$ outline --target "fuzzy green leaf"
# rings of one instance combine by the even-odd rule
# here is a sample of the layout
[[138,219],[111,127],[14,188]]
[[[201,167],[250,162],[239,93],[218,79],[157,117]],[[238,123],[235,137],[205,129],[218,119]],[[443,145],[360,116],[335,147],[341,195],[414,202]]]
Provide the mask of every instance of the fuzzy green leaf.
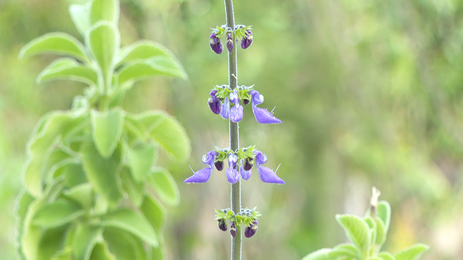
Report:
[[48,229],[43,235],[40,240],[38,254],[38,260],[50,260],[51,257],[57,253],[62,249],[64,245],[67,232],[67,226],[57,228],[53,229]]
[[71,80],[81,82],[90,85],[97,85],[97,75],[95,71],[87,67],[81,65],[73,59],[67,58],[62,58],[56,60],[48,66],[41,72],[37,78],[37,83],[42,83],[47,81],[60,80]]
[[156,193],[162,201],[169,205],[173,206],[177,205],[180,201],[180,193],[177,185],[174,179],[171,175],[166,169],[160,167],[156,167],[152,169],[152,174],[149,179],[149,183],[153,188]]
[[156,247],[158,246],[158,238],[154,230],[146,218],[142,215],[134,211],[127,209],[121,209],[114,212],[101,217],[101,225],[104,227],[114,227],[128,232],[138,237],[150,245]]
[[58,200],[41,208],[34,216],[32,220],[32,223],[39,226],[47,228],[54,228],[68,223],[83,215],[84,211],[81,207],[70,201],[62,199],[58,199]]
[[119,229],[113,228],[106,228],[103,234],[104,240],[108,243],[109,251],[114,255],[115,255],[117,260],[146,260],[147,258],[143,243],[132,235]]
[[[106,77],[111,71],[113,66],[113,62],[120,45],[120,37],[119,32],[113,24],[105,21],[102,21],[97,23],[92,27],[90,29],[87,37],[86,38],[87,43],[94,58],[95,58],[103,73]],[[111,82],[106,82],[106,84],[110,84]]]
[[131,172],[134,178],[138,182],[143,182],[149,174],[151,168],[155,162],[156,158],[157,147],[155,143],[137,143],[132,147],[128,147],[127,151],[127,155]]
[[396,259],[391,253],[387,252],[381,252],[377,255],[379,257],[383,260],[396,260]]
[[[118,57],[118,64],[122,64],[133,61],[137,61],[149,59],[156,57],[163,57],[171,59],[171,60],[176,61],[176,59],[172,52],[162,45],[158,43],[150,41],[144,40],[143,41],[139,41],[132,44],[121,49],[120,53]],[[179,63],[179,67],[181,67]]]
[[336,215],[336,219],[343,228],[346,234],[351,241],[359,250],[362,257],[363,258],[367,256],[370,245],[370,235],[369,228],[366,222],[362,219],[356,216],[350,215]]
[[145,217],[149,222],[158,235],[160,236],[164,227],[167,216],[167,212],[165,208],[154,198],[150,195],[146,194],[144,198],[141,208],[140,208],[142,212]]
[[379,201],[377,208],[377,217],[379,217],[383,222],[385,230],[385,231],[386,236],[389,228],[391,215],[391,209],[390,204],[386,201]]
[[376,239],[375,243],[378,247],[377,249],[379,252],[379,250],[386,240],[386,232],[385,227],[383,221],[379,218],[377,218],[376,221]]
[[79,60],[84,62],[88,62],[88,60],[84,46],[75,38],[69,34],[57,32],[48,33],[33,40],[24,46],[21,50],[19,54],[19,58],[23,58],[38,54],[42,54],[46,53],[53,54],[59,54],[73,57]]
[[114,23],[115,26],[117,26],[119,15],[120,10],[119,9],[119,1],[115,0],[93,0],[91,4],[90,10],[90,14],[89,18],[90,20],[90,24],[92,25],[100,21],[106,21]]
[[64,192],[64,195],[68,198],[78,203],[84,208],[89,208],[91,204],[93,197],[93,188],[91,184],[92,183],[85,183],[75,186],[68,190]]
[[360,254],[355,246],[351,244],[340,244],[333,248],[332,251],[327,253],[327,256],[330,257],[334,258],[339,257],[358,258]]
[[418,243],[400,251],[394,254],[394,257],[398,260],[414,260],[419,259],[420,256],[430,248],[429,246],[424,244]]
[[109,252],[107,244],[105,243],[97,242],[94,247],[91,255],[90,260],[115,260],[115,257]]
[[75,260],[89,260],[93,249],[97,239],[101,234],[102,232],[100,228],[82,224],[77,227],[75,235],[73,247],[75,258]]
[[161,57],[157,57],[147,60],[130,62],[120,70],[118,78],[119,85],[130,84],[140,80],[155,76],[165,76],[172,77],[187,78],[187,76],[180,64],[174,60],[169,58]]
[[79,163],[71,163],[63,166],[63,167],[57,170],[61,172],[59,173],[65,176],[66,185],[69,189],[76,186],[87,182],[86,174],[81,164]]
[[85,37],[87,30],[91,27],[89,15],[90,17],[90,12],[91,2],[89,2],[89,3],[81,5],[74,4],[70,5],[69,10],[70,15],[73,22],[77,29],[80,33],[83,37],[84,35]]
[[91,113],[92,129],[92,137],[97,149],[102,157],[107,158],[111,156],[114,150],[119,142],[122,133],[124,122],[124,115],[121,109],[115,109],[114,110],[105,112],[100,112],[93,109]]
[[331,252],[332,249],[331,249],[323,248],[325,249],[320,249],[309,254],[305,256],[302,260],[333,260],[333,258],[327,256],[328,253]]
[[136,182],[134,178],[132,177],[133,175],[128,167],[124,166],[121,171],[120,174],[122,182],[122,187],[124,191],[126,191],[130,199],[131,199],[135,206],[139,207],[142,203],[145,190],[145,182]]
[[116,149],[110,158],[103,158],[98,152],[93,144],[89,142],[84,145],[82,152],[83,164],[87,177],[92,184],[96,192],[101,193],[104,198],[110,202],[110,204],[117,204],[122,197],[122,194],[120,186],[119,172],[122,161],[121,149]]

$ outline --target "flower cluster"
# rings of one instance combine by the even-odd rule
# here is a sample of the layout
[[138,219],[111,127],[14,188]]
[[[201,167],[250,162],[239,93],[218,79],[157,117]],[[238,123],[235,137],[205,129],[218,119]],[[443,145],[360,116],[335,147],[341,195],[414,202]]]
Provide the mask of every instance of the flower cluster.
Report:
[[228,167],[226,171],[226,174],[228,182],[233,184],[239,181],[240,178],[247,180],[252,176],[252,169],[255,161],[260,179],[264,182],[268,183],[285,184],[283,180],[276,175],[278,168],[275,172],[271,169],[262,165],[267,162],[267,156],[260,151],[256,150],[254,146],[240,149],[236,151],[232,151],[228,149],[219,149],[213,150],[204,155],[203,154],[202,162],[209,166],[196,172],[192,170],[194,174],[185,180],[184,183],[202,183],[207,182],[210,177],[214,166],[215,166],[218,171],[223,171],[223,164],[224,160],[228,159]]
[[251,26],[236,25],[234,30],[224,25],[220,26],[222,27],[217,26],[216,28],[212,30],[210,37],[210,41],[209,43],[211,48],[215,53],[220,54],[223,52],[223,48],[222,43],[220,40],[221,37],[226,35],[227,39],[226,45],[229,52],[232,52],[234,46],[233,37],[233,33],[236,38],[236,41],[241,40],[240,44],[241,48],[246,49],[251,45],[253,41],[252,30]]
[[221,86],[217,86],[209,93],[210,97],[208,100],[209,107],[213,113],[221,115],[225,120],[229,118],[233,122],[239,122],[243,117],[243,107],[240,103],[240,100],[243,105],[246,105],[252,102],[252,109],[257,122],[264,124],[277,124],[283,122],[274,116],[273,115],[273,111],[271,112],[266,109],[257,107],[260,104],[264,103],[264,96],[257,91],[253,89],[253,85],[249,87],[245,86],[239,86],[232,91],[226,84]]
[[219,229],[223,231],[227,231],[227,221],[231,222],[230,223],[230,233],[234,238],[237,232],[237,227],[243,225],[246,227],[244,233],[247,238],[254,236],[257,232],[258,228],[258,218],[261,216],[260,212],[256,211],[256,208],[251,209],[245,208],[246,209],[241,209],[239,213],[235,214],[231,209],[216,210],[216,214],[215,218],[217,221],[217,225]]

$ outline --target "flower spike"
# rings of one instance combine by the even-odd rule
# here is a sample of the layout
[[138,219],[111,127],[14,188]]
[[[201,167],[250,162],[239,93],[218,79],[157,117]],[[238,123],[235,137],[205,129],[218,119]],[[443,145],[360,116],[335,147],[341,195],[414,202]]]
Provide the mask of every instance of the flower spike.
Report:
[[274,171],[269,168],[260,165],[267,163],[267,158],[265,154],[264,154],[260,151],[256,150],[254,153],[256,157],[257,170],[260,177],[262,181],[268,183],[285,184],[285,182],[280,178],[276,175],[276,172],[272,172]]
[[256,106],[264,102],[264,97],[258,91],[254,90],[253,90],[249,92],[251,94],[252,98],[252,102],[253,112],[257,121],[258,122],[262,124],[273,124],[282,123],[282,121],[277,118],[270,112],[267,109],[259,108]]
[[215,151],[211,151],[204,155],[203,156],[202,160],[204,164],[208,165],[208,167],[202,169],[196,172],[192,170],[194,174],[190,177],[185,180],[184,183],[202,183],[207,182],[211,175],[215,159],[215,158],[218,154],[219,153]]

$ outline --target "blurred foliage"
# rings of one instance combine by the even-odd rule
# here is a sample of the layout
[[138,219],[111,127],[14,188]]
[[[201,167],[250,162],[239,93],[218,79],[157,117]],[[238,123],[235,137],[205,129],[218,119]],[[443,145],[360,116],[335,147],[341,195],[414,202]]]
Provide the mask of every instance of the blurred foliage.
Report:
[[[463,2],[456,0],[384,0],[297,0],[289,1],[269,0],[235,1],[236,22],[253,26],[254,43],[250,48],[238,53],[240,85],[256,84],[266,99],[265,104],[285,123],[272,127],[258,125],[252,117],[251,107],[246,107],[241,125],[241,146],[254,144],[269,156],[269,167],[275,168],[281,163],[278,173],[288,184],[280,186],[266,185],[254,177],[243,184],[243,207],[258,206],[263,215],[259,222],[259,233],[244,243],[244,259],[298,259],[316,249],[347,241],[333,216],[340,212],[361,215],[367,207],[370,188],[376,185],[391,204],[393,222],[384,249],[394,251],[419,241],[432,246],[423,259],[458,259],[463,257],[463,216],[463,164],[463,101]],[[124,46],[140,38],[152,39],[163,43],[177,55],[190,77],[189,81],[158,79],[144,81],[128,93],[123,107],[133,113],[156,108],[166,109],[184,125],[193,143],[191,166],[196,169],[201,166],[200,156],[215,146],[227,147],[227,121],[220,121],[207,107],[208,93],[213,86],[227,82],[227,57],[212,52],[208,45],[210,28],[225,22],[223,2],[207,0],[126,0],[122,2],[120,27]],[[50,31],[65,31],[78,36],[66,11],[71,0],[1,0],[0,5],[0,138],[1,145],[0,158],[0,221],[1,225],[0,252],[5,259],[12,259],[14,252],[14,199],[21,186],[21,169],[26,141],[40,115],[50,110],[70,108],[72,96],[83,91],[82,84],[70,83],[64,88],[58,83],[35,84],[35,75],[53,58],[47,57],[18,62],[17,57],[20,47],[35,37]],[[229,237],[215,227],[214,208],[224,208],[229,202],[229,189],[222,172],[214,172],[209,183],[202,185],[180,185],[182,200],[180,206],[172,208],[166,231],[169,259],[227,259],[229,252]],[[179,183],[192,174],[185,165],[171,165],[169,169]]]

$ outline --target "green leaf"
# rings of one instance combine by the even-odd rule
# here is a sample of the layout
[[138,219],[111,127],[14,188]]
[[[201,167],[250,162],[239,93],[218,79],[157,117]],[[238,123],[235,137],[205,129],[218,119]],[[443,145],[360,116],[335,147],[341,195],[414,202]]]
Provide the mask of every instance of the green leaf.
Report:
[[139,115],[138,120],[143,123],[151,138],[155,141],[160,144],[162,148],[180,162],[185,161],[189,158],[191,150],[190,141],[187,136],[185,130],[178,121],[163,111],[156,110],[158,111],[150,111]]
[[93,260],[115,260],[115,257],[109,252],[107,244],[99,242],[100,243],[96,243],[93,249],[90,259]]
[[379,250],[386,240],[386,232],[385,227],[383,221],[379,218],[377,218],[376,221],[376,239],[375,243],[378,247],[377,249],[379,252]]
[[77,29],[83,37],[84,36],[85,36],[87,31],[90,27],[91,26],[90,21],[90,10],[91,2],[89,2],[89,3],[81,5],[74,4],[70,5],[69,10],[70,15],[73,22]]
[[126,191],[130,199],[131,199],[135,206],[139,207],[142,203],[145,190],[145,182],[141,182],[139,183],[134,180],[131,173],[129,168],[125,166],[121,170],[120,174],[122,182],[122,187],[124,191]]
[[332,251],[327,253],[327,256],[330,257],[334,258],[339,257],[358,258],[359,258],[360,255],[357,249],[354,245],[350,244],[341,244],[332,249]]
[[146,140],[148,137],[144,124],[138,120],[136,115],[132,115],[126,113],[124,123],[124,132],[128,134],[129,135],[133,136],[132,139]]
[[91,184],[92,183],[85,183],[75,186],[68,190],[64,192],[64,195],[68,198],[78,203],[84,208],[89,208],[91,205],[93,198],[93,188]]
[[366,222],[362,219],[356,216],[350,215],[336,215],[336,219],[343,228],[345,232],[348,237],[352,242],[359,250],[362,257],[363,258],[367,256],[370,245],[370,235],[369,228]]
[[390,225],[391,212],[391,208],[389,203],[386,201],[380,201],[378,202],[377,211],[377,217],[379,217],[383,222],[385,229],[384,228],[386,236]]
[[[123,48],[122,48],[118,57],[118,65],[133,61],[139,61],[149,59],[156,57],[163,57],[168,58],[176,62],[176,59],[172,52],[162,45],[158,43],[150,41],[144,40],[143,41],[139,41]],[[178,66],[181,67],[179,63],[178,62]]]
[[85,211],[80,207],[74,203],[67,200],[62,199],[58,199],[58,200],[41,208],[33,217],[32,223],[39,226],[47,228],[54,228],[68,223],[83,215]]
[[429,246],[424,244],[418,243],[400,251],[394,254],[394,257],[398,260],[414,260],[419,259],[420,256],[430,248]]
[[368,259],[370,260],[383,260],[379,257],[373,256]]
[[96,192],[101,193],[105,199],[109,201],[109,203],[114,205],[117,204],[122,195],[121,189],[120,187],[119,172],[122,160],[121,149],[116,149],[110,158],[103,158],[98,152],[93,144],[89,142],[84,145],[82,150],[83,164],[86,173]]
[[396,259],[391,253],[387,252],[380,252],[377,256],[384,260],[396,260]]
[[148,180],[150,185],[151,185],[156,193],[162,201],[169,205],[173,206],[177,205],[180,201],[180,193],[177,185],[174,179],[171,175],[166,169],[160,167],[156,167],[152,169],[152,174]]
[[110,111],[101,112],[94,110],[91,111],[92,127],[93,131],[92,136],[97,149],[102,157],[106,158],[110,157],[120,140],[122,133],[124,122],[124,115],[122,111],[118,108]]
[[53,260],[74,260],[72,253],[72,249],[69,247],[67,247],[58,252],[49,259]]
[[78,163],[73,163],[65,165],[61,168],[57,170],[61,172],[61,174],[65,176],[66,185],[69,189],[76,186],[87,182],[86,174],[82,167],[82,165]]
[[147,194],[144,198],[141,208],[140,208],[142,213],[149,222],[158,235],[161,236],[166,220],[167,216],[167,212],[165,208],[154,198],[151,195]]
[[89,260],[93,249],[97,239],[101,234],[102,232],[100,228],[82,224],[77,227],[75,235],[73,247],[75,258],[75,260]]
[[101,217],[101,225],[104,227],[114,227],[128,232],[136,236],[152,246],[157,247],[158,245],[158,238],[154,230],[146,218],[142,215],[134,211],[127,209],[121,209],[114,212]]
[[137,182],[141,182],[145,181],[150,172],[151,168],[155,162],[156,158],[157,147],[155,143],[137,143],[132,147],[128,147],[127,151],[127,155],[131,172],[134,178]]
[[327,256],[327,254],[333,249],[329,249],[325,248],[324,249],[320,249],[316,251],[309,254],[302,259],[303,260],[329,260],[334,259]]
[[155,248],[153,246],[151,249],[151,259],[154,260],[165,260],[167,259],[165,242],[163,237],[161,235],[159,238],[159,246]]
[[59,54],[73,57],[83,62],[88,62],[88,60],[84,46],[75,38],[65,33],[54,32],[52,33],[48,33],[33,40],[24,46],[21,50],[19,54],[19,58],[23,58],[38,54],[48,53],[53,54]]
[[128,233],[118,229],[114,228],[106,228],[103,234],[104,240],[108,243],[109,251],[116,256],[116,260],[146,260],[147,258],[143,243],[132,235]]
[[[26,190],[23,190],[17,199],[17,206],[16,204],[17,210],[17,215],[16,228],[18,231],[17,236],[18,234],[18,240],[23,236],[23,232],[26,214],[31,204],[33,203],[34,199]],[[18,243],[18,254],[20,255],[21,259],[25,258],[23,253],[22,250],[22,243]]]
[[119,11],[119,1],[115,0],[93,0],[91,4],[90,13],[90,24],[92,25],[100,21],[106,21],[114,23],[117,27],[119,16],[120,9]]
[[37,78],[37,83],[42,83],[47,81],[60,80],[71,80],[84,83],[90,85],[98,85],[97,76],[95,71],[87,67],[81,65],[73,59],[67,58],[62,58],[56,60],[48,66],[41,72]]
[[[96,60],[102,71],[104,76],[107,77],[109,73],[111,73],[113,66],[113,61],[120,45],[120,37],[119,32],[112,23],[102,21],[95,24],[90,30],[86,39],[88,45],[93,56]],[[112,82],[105,82],[106,84],[110,84]]]
[[129,84],[151,77],[156,76],[160,76],[177,77],[186,79],[188,77],[179,63],[169,58],[161,57],[156,57],[148,60],[130,62],[120,70],[118,78],[119,85]]
[[40,240],[39,245],[38,256],[38,260],[50,260],[52,256],[59,252],[63,248],[68,228],[68,226],[65,226],[53,229],[48,229],[43,235]]

